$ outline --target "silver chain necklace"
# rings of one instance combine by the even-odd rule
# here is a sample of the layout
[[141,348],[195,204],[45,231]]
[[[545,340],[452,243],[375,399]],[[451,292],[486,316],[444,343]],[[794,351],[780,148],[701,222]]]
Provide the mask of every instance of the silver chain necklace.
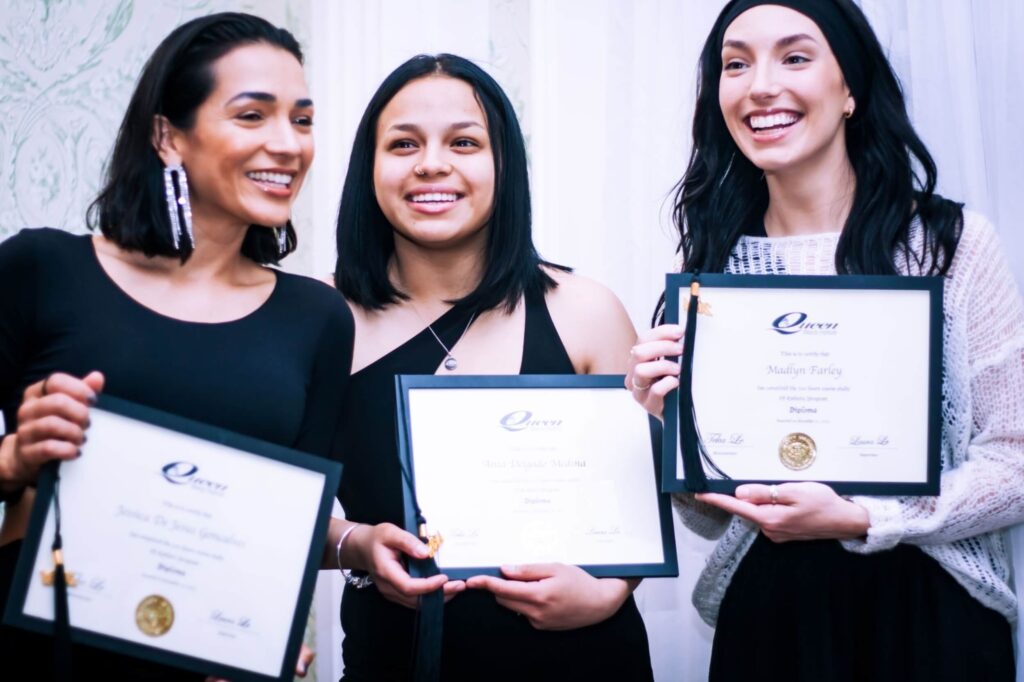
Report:
[[[446,353],[446,357],[443,364],[444,368],[449,371],[454,371],[458,366],[458,361],[451,351],[443,342],[433,329],[431,324],[427,324],[427,328],[438,343]],[[464,337],[476,316],[475,312],[469,319],[465,328],[456,340],[453,347]],[[422,319],[417,310],[414,310]]]

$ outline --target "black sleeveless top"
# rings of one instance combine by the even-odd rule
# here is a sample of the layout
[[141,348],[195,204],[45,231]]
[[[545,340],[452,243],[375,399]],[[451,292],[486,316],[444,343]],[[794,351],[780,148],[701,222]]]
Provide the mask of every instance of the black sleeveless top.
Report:
[[[468,589],[446,604],[442,656],[442,680],[653,680],[645,627],[632,597],[607,621],[576,630],[549,632],[534,629],[526,619],[497,604],[491,592]],[[399,374],[433,374],[445,357],[445,351],[426,328],[410,340],[351,376],[343,409],[343,453],[345,469],[339,498],[350,520],[372,524],[388,522],[403,526],[401,474],[396,444],[394,375]],[[360,590],[346,587],[341,610],[345,638],[344,647],[345,681],[410,680],[414,611],[384,599],[374,587]],[[521,374],[572,374],[575,370],[554,326],[542,295],[525,297],[525,326]],[[455,307],[430,325],[447,346],[451,348],[466,329],[472,311]]]

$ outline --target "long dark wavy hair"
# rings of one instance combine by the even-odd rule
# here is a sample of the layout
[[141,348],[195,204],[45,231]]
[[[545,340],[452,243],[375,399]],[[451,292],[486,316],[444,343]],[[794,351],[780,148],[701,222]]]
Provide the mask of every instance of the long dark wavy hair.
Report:
[[484,113],[494,155],[495,181],[494,201],[488,224],[488,233],[482,281],[465,297],[452,303],[480,311],[502,306],[511,313],[525,293],[542,294],[557,285],[539,266],[543,264],[532,241],[531,212],[527,157],[523,136],[512,104],[494,79],[468,59],[449,54],[414,56],[389,74],[372,97],[357,128],[341,199],[336,233],[338,256],[335,272],[335,284],[346,298],[366,309],[380,309],[408,298],[388,277],[388,265],[394,250],[394,230],[382,212],[375,196],[373,181],[377,125],[381,112],[397,93],[409,82],[424,77],[439,75],[459,79],[470,85]]
[[[107,167],[104,187],[88,209],[87,224],[124,249],[139,251],[150,257],[156,255],[178,257],[185,263],[193,251],[187,240],[183,240],[180,249],[174,249],[170,221],[163,189],[163,164],[153,144],[154,117],[162,115],[179,130],[190,130],[194,124],[196,111],[215,88],[213,63],[235,48],[262,42],[287,51],[302,63],[303,57],[299,44],[291,33],[253,15],[225,12],[194,19],[176,28],[161,42],[145,65],[123,120]],[[250,226],[243,240],[241,253],[258,264],[277,263],[281,257],[294,250],[298,242],[290,219],[286,225],[287,237],[285,254],[279,253],[275,232],[264,226]]]
[[[846,121],[846,150],[855,173],[856,187],[851,210],[840,235],[834,263],[838,274],[897,274],[896,261],[914,262],[922,273],[945,275],[953,259],[963,224],[962,205],[935,194],[937,172],[935,163],[910,122],[901,86],[865,16],[852,0],[820,0],[834,3],[863,53],[859,55],[866,75],[864,92],[857,98],[854,116]],[[740,235],[763,217],[768,205],[768,190],[762,171],[743,155],[729,133],[719,103],[719,82],[722,70],[721,53],[725,20],[738,0],[733,0],[721,12],[700,55],[692,152],[685,175],[675,188],[673,219],[680,235],[679,247],[687,271],[719,272],[725,269],[730,254]],[[921,221],[925,237],[924,248],[915,253],[909,243],[909,229],[915,218]]]

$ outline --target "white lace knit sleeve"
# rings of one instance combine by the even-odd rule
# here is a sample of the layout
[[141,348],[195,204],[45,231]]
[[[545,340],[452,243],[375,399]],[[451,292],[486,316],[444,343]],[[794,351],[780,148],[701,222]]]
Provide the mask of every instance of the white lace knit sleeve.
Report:
[[854,501],[868,510],[871,526],[866,540],[843,542],[848,550],[864,553],[890,548],[900,542],[927,545],[953,542],[1024,521],[1024,306],[993,229],[982,217],[967,212],[964,230],[944,293],[945,335],[943,418],[943,467],[940,496],[891,498],[853,497]]

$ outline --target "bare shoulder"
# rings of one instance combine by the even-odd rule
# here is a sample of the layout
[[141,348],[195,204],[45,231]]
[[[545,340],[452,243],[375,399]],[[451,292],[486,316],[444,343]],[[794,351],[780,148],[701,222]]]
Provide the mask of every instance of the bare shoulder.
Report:
[[629,350],[636,340],[636,332],[622,303],[610,289],[595,280],[576,274],[545,267],[546,271],[558,285],[548,292],[545,300],[556,329],[578,373],[620,373],[625,371]]

